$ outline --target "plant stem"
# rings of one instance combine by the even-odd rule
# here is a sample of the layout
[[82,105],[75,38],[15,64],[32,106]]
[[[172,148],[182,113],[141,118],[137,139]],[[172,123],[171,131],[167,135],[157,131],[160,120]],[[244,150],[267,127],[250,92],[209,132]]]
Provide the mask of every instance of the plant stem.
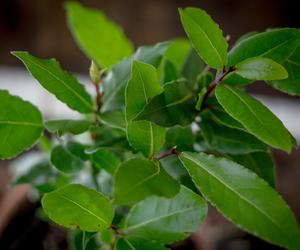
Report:
[[171,155],[178,156],[182,153],[176,151],[177,146],[175,146],[171,148],[171,149],[164,152],[160,155],[159,155],[157,159],[160,160],[166,157]]
[[203,103],[205,103],[205,102],[208,98],[211,93],[216,87],[217,85],[221,83],[226,76],[230,73],[235,71],[236,69],[234,67],[230,67],[227,71],[223,71],[222,75],[220,77],[216,77],[215,79],[209,87],[208,87],[206,92],[203,98]]

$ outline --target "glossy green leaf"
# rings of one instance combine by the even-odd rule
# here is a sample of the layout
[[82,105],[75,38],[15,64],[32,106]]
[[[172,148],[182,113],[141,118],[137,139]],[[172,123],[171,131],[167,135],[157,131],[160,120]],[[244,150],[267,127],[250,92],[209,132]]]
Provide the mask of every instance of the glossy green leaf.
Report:
[[48,217],[56,223],[67,228],[73,229],[77,228],[84,231],[91,232],[102,231],[109,227],[112,221],[114,215],[114,211],[109,201],[106,197],[94,190],[78,184],[70,184],[45,195],[42,200],[42,206]]
[[255,152],[250,154],[244,155],[235,155],[230,157],[234,158],[232,159],[241,165],[251,170],[257,174],[260,177],[266,181],[274,188],[276,187],[275,174],[275,163],[272,157],[271,153],[265,152]]
[[33,146],[42,134],[43,128],[43,120],[41,114],[37,108],[29,102],[25,101],[18,97],[10,95],[6,90],[0,90],[0,101],[1,99],[0,111],[0,159],[6,159],[14,157]]
[[182,24],[193,46],[199,55],[210,67],[218,69],[222,69],[226,65],[227,59],[227,51],[228,45],[219,27],[206,12],[200,9],[194,8],[179,9]]
[[239,37],[235,42],[235,46],[236,45],[246,39],[247,39],[252,36],[258,34],[258,32],[256,31],[252,31],[248,32]]
[[129,213],[125,221],[124,231],[131,235],[159,242],[164,244],[168,244],[177,241],[182,240],[187,237],[189,233],[196,231],[197,229],[205,219],[207,212],[207,203],[198,195],[184,186],[181,186],[180,191],[175,197],[168,199],[167,198],[151,197],[135,205]]
[[207,91],[207,88],[203,87],[205,88],[202,88],[198,94],[197,102],[196,103],[195,108],[199,111],[201,110],[205,95]]
[[13,54],[22,61],[28,70],[32,75],[43,87],[56,96],[56,98],[68,105],[70,108],[75,110],[81,113],[93,113],[93,105],[91,97],[86,91],[83,85],[79,83],[77,79],[73,75],[69,74],[63,70],[57,61],[53,59],[40,59],[31,55],[27,52],[13,52]]
[[246,128],[248,132],[252,134],[267,144],[276,148],[281,149],[287,152],[290,152],[293,144],[289,133],[280,120],[266,107],[260,102],[252,97],[241,91],[225,85],[220,84],[216,89],[216,95],[219,102],[228,114],[238,121]]
[[154,97],[137,116],[135,120],[148,120],[153,122],[161,126],[169,127],[177,124],[185,126],[191,123],[193,119],[194,105],[194,98],[193,94],[187,86],[186,81],[177,81],[166,84],[164,87],[164,92],[159,95]]
[[133,61],[131,77],[127,84],[125,95],[126,109],[126,118],[127,122],[133,120],[141,111],[147,103],[149,103],[150,99],[159,94],[163,91],[159,83],[156,70],[154,66],[137,61]]
[[80,171],[84,166],[84,162],[79,158],[74,155],[65,147],[61,145],[57,145],[59,146],[54,147],[52,151],[51,152],[51,163],[59,170],[65,173],[69,174],[71,173]]
[[62,120],[50,120],[45,122],[45,126],[47,130],[51,133],[55,133],[61,136],[67,133],[73,134],[76,135],[86,132],[89,128],[91,124],[92,123],[86,120],[70,120],[64,119]]
[[296,221],[291,211],[285,202],[264,180],[260,179],[257,175],[240,165],[225,158],[219,158],[202,153],[181,153],[180,159],[187,169],[194,182],[204,196],[227,218],[243,229],[251,233],[275,244],[291,249],[299,249],[300,245],[300,232]]
[[126,130],[126,128],[125,113],[122,111],[109,111],[100,114],[100,119],[103,124],[104,122],[104,124],[114,128],[118,128],[124,130]]
[[282,64],[286,69],[288,71],[289,77],[286,79],[282,80],[268,81],[268,85],[269,84],[276,89],[291,95],[300,95],[300,46],[298,46],[298,47],[287,60],[285,60]]
[[105,68],[109,67],[125,57],[130,55],[133,51],[133,46],[122,30],[118,25],[111,21],[99,10],[87,8],[76,2],[70,2],[66,5],[69,27],[80,48],[87,54],[87,56],[97,62],[101,67]]
[[252,152],[263,151],[267,151],[267,146],[253,136],[245,132],[217,125],[210,120],[206,121],[205,120],[200,122],[201,132],[207,143],[209,149],[217,151],[222,153],[229,154],[248,154]]
[[285,79],[288,77],[288,73],[284,67],[272,60],[267,58],[257,57],[253,57],[255,58],[250,58],[243,61],[239,63],[235,66],[235,72],[239,75],[245,78],[253,80],[278,80]]
[[99,169],[103,169],[107,171],[109,173],[113,175],[121,162],[120,158],[117,155],[107,148],[101,147],[103,148],[98,148],[90,153],[90,159],[91,161],[94,165],[96,167]]
[[132,61],[135,60],[141,61],[152,65],[156,68],[159,64],[163,55],[171,43],[163,42],[165,43],[159,43],[155,45],[151,46],[144,46],[139,48],[133,56],[124,59],[120,62],[112,67],[104,81],[102,85],[104,94],[103,99],[102,111],[110,111],[123,109],[125,105],[125,88],[131,74]]
[[127,237],[125,238],[119,238],[116,243],[114,250],[165,250],[170,249],[163,246],[148,240],[137,238],[132,237],[128,238]]
[[116,204],[131,204],[152,195],[156,195],[168,197],[172,197],[178,193],[179,188],[179,184],[171,177],[167,173],[161,166],[160,163],[145,159],[134,158],[124,162],[119,166],[115,175],[115,189],[114,196]]
[[180,78],[180,74],[176,68],[176,67],[172,62],[168,60],[164,60],[163,66],[162,81],[163,84],[176,80],[179,78]]
[[165,141],[166,129],[148,121],[137,121],[133,122],[130,122],[127,127],[127,138],[130,145],[137,150],[142,152],[146,157],[151,157],[155,155],[161,148]]

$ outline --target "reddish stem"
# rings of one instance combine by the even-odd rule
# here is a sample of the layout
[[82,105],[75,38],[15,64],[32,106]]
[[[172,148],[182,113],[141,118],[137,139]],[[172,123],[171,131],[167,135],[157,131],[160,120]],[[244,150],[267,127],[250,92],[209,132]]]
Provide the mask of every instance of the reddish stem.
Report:
[[178,156],[182,153],[176,151],[176,147],[178,146],[175,146],[171,148],[171,149],[164,152],[156,158],[159,160],[160,160],[166,157],[171,155]]

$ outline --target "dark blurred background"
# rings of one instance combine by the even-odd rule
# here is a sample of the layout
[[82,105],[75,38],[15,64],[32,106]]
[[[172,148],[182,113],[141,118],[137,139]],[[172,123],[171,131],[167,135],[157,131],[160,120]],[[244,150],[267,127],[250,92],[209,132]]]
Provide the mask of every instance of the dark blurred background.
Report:
[[[187,6],[198,6],[206,10],[220,25],[226,35],[230,35],[232,44],[241,35],[250,31],[262,31],[269,27],[300,27],[300,20],[299,16],[300,0],[200,0],[196,1],[174,0],[81,0],[80,2],[88,6],[100,9],[124,28],[126,35],[133,40],[135,46],[154,43],[185,35],[180,23],[177,8]],[[81,52],[73,40],[66,24],[63,0],[0,0],[0,66],[21,66],[20,62],[9,54],[10,50],[27,50],[36,56],[48,58],[53,57],[59,60],[65,69],[80,73],[86,73],[89,66],[89,61]],[[3,236],[0,240],[0,249],[66,249],[64,233],[59,229],[51,227],[36,219],[32,213],[32,205],[26,204],[26,195],[29,187],[21,187],[12,190],[7,188],[7,184],[10,178],[7,168],[1,165],[8,165],[3,160],[0,164],[0,234],[4,230]],[[268,249],[278,249],[256,239],[238,230],[212,210],[208,221],[192,239],[176,249]],[[278,187],[280,192],[296,214],[299,222],[300,216],[300,163],[299,151],[294,151],[291,156],[281,153],[275,152],[278,169],[277,173]],[[269,95],[280,95],[279,92],[260,84],[253,86],[252,91]],[[31,245],[40,240],[40,245]]]
[[[83,4],[103,10],[107,15],[123,27],[126,33],[136,46],[153,43],[184,35],[180,22],[177,9],[184,6],[198,6],[206,10],[219,23],[225,34],[230,34],[232,42],[246,32],[255,30],[261,31],[269,27],[300,27],[299,13],[300,1],[294,0],[191,0],[80,0]],[[0,64],[6,64],[13,65],[19,62],[9,54],[9,50],[28,50],[37,56],[57,58],[67,69],[84,73],[89,65],[89,61],[85,58],[73,41],[65,21],[64,0],[0,0]]]

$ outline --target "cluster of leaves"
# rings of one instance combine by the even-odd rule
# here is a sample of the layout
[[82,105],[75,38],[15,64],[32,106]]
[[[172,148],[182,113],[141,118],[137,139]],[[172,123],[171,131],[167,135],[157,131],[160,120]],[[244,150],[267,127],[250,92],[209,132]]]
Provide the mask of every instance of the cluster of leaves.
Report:
[[[300,95],[300,30],[289,28],[268,30],[261,33],[251,33],[240,38],[229,52],[227,42],[218,26],[205,11],[195,8],[180,9],[180,17],[189,40],[179,39],[150,46],[142,46],[133,53],[133,46],[119,27],[98,11],[84,7],[76,3],[68,3],[67,7],[68,23],[77,43],[92,61],[90,72],[91,81],[95,88],[95,99],[90,95],[74,76],[64,71],[54,59],[46,60],[37,58],[26,52],[13,52],[24,64],[35,79],[47,90],[72,109],[84,114],[82,120],[57,120],[43,121],[42,116],[36,107],[4,90],[0,90],[0,158],[4,159],[14,157],[32,146],[39,138],[43,151],[43,158],[15,180],[15,184],[30,182],[43,195],[42,206],[46,215],[55,223],[71,229],[74,249],[96,249],[108,247],[118,250],[137,249],[167,249],[168,245],[185,238],[199,227],[207,215],[207,202],[213,205],[228,219],[243,229],[272,243],[291,249],[300,249],[300,233],[295,218],[286,203],[275,190],[274,164],[270,151],[270,147],[290,152],[297,142],[278,118],[259,101],[244,92],[243,87],[261,79],[274,88],[293,95]],[[50,140],[42,134],[45,128],[51,136]]]

